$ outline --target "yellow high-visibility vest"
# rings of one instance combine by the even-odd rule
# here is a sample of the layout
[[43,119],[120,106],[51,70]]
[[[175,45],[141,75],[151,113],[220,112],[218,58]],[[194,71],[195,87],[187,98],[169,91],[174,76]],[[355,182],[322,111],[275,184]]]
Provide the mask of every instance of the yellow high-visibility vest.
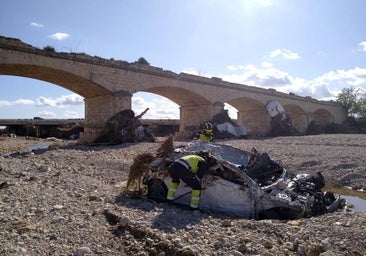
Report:
[[188,155],[181,158],[186,161],[191,167],[191,171],[194,173],[197,173],[198,171],[198,162],[200,161],[204,161],[204,158],[201,157],[197,155]]

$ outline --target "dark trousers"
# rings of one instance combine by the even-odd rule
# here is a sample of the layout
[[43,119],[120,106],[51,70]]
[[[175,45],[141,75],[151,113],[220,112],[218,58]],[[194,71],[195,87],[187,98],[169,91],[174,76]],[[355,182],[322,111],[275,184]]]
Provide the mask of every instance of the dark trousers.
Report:
[[189,186],[194,190],[201,190],[201,186],[200,182],[194,173],[193,173],[184,166],[179,163],[175,162],[176,163],[173,163],[169,169],[169,172],[172,179],[172,182],[177,183],[181,182],[179,181],[181,180]]

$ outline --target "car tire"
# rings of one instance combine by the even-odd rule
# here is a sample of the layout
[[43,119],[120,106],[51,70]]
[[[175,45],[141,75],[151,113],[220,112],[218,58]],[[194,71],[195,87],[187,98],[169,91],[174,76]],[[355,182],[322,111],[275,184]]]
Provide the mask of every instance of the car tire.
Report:
[[147,194],[148,198],[158,202],[165,202],[166,200],[168,189],[164,182],[164,181],[154,178],[148,181],[147,187],[148,189]]

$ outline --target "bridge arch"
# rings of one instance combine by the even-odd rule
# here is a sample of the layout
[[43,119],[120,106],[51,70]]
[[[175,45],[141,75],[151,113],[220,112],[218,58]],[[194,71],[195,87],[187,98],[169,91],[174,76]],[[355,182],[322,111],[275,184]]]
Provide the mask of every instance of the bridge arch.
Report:
[[248,128],[248,132],[252,135],[256,136],[259,135],[263,135],[269,130],[270,124],[270,117],[268,113],[265,108],[265,105],[261,102],[252,98],[242,97],[243,98],[238,98],[230,100],[227,103],[235,107],[238,111],[238,119],[237,121],[238,125],[244,125]]
[[292,121],[293,126],[301,133],[304,133],[306,130],[309,123],[308,116],[306,112],[300,107],[294,104],[288,104],[283,106],[287,114],[288,114]]
[[102,95],[110,95],[113,93],[101,85],[103,79],[97,75],[87,74],[87,72],[79,67],[72,65],[68,66],[67,64],[63,69],[58,69],[54,67],[34,64],[29,64],[26,63],[22,64],[0,64],[1,75],[7,75],[18,76],[36,79],[55,84],[74,92],[86,98],[99,96]]
[[333,119],[334,119],[331,113],[328,111],[324,109],[317,109],[313,114],[313,119],[315,123],[315,124],[320,125],[333,123]]
[[178,105],[180,109],[180,121],[179,134],[177,134],[177,137],[191,137],[198,129],[200,124],[206,121],[210,120],[213,114],[213,104],[202,96],[190,90],[184,88],[164,86],[158,86],[154,87],[148,87],[142,91],[160,95],[165,97],[169,99]]
[[137,116],[148,108],[150,109],[141,117],[144,119],[175,119],[175,120],[179,119],[179,105],[164,96],[158,94],[147,92],[140,91],[136,92],[132,95],[132,102],[131,108]]
[[239,110],[234,106],[233,106],[230,104],[226,102],[225,101],[223,108],[222,106],[221,111],[226,111],[231,119],[236,120],[236,122],[237,122]]
[[162,86],[159,86],[155,87],[151,87],[144,90],[143,91],[157,94],[165,97],[171,100],[177,104],[182,107],[208,105],[212,103],[206,99],[202,96],[190,90],[189,90],[182,88],[176,87]]

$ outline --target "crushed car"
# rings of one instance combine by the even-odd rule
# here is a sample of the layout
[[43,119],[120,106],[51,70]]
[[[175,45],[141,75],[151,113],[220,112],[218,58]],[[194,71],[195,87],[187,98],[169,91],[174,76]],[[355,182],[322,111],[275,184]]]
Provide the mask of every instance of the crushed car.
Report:
[[265,107],[268,113],[271,117],[270,128],[266,135],[270,137],[283,136],[296,136],[300,135],[300,133],[295,127],[292,122],[290,115],[286,112],[282,105],[277,101],[271,100],[272,101],[268,101]]
[[[346,203],[341,197],[330,192],[323,193],[321,189],[325,186],[324,179],[320,173],[314,174],[295,174],[287,170],[279,163],[271,159],[267,153],[261,153],[254,149],[246,151],[225,145],[213,143],[204,143],[197,140],[190,142],[187,146],[174,148],[172,137],[164,142],[155,155],[148,153],[142,154],[136,157],[129,174],[127,187],[133,188],[133,184],[144,185],[146,189],[146,196],[154,201],[165,202],[171,178],[168,172],[169,165],[182,156],[203,151],[209,152],[210,162],[209,173],[202,178],[202,188],[199,209],[206,212],[225,214],[245,218],[262,219],[266,218],[279,219],[293,219],[316,216],[337,210]],[[191,189],[181,181],[175,195],[174,203],[189,206]]]

